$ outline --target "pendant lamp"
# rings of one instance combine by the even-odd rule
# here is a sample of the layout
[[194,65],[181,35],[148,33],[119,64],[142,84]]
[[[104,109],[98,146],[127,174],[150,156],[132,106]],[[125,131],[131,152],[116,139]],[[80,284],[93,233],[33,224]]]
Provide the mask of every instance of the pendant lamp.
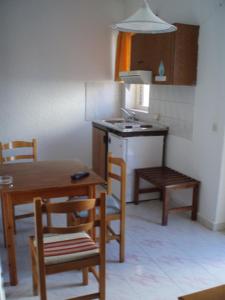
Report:
[[143,33],[150,34],[154,34],[172,32],[178,30],[175,26],[168,23],[164,21],[155,15],[152,11],[147,0],[144,0],[144,4],[143,5],[138,11],[128,18],[122,21],[112,25],[112,28],[119,31],[126,32]]

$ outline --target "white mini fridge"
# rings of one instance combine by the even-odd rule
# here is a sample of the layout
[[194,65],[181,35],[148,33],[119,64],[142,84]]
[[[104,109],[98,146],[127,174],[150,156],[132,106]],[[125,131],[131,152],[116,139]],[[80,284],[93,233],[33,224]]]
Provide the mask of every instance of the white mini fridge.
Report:
[[[118,157],[123,158],[126,163],[127,167],[126,197],[126,202],[133,202],[134,182],[134,169],[138,168],[153,167],[162,165],[163,150],[164,136],[143,136],[127,137],[123,137],[116,135],[112,133],[109,133],[108,140],[108,152],[111,152],[114,157]],[[119,193],[118,184],[115,182],[113,182],[112,189],[114,196],[119,197]],[[146,184],[144,181],[140,183],[142,187],[149,186],[149,184]],[[118,172],[115,167],[114,171]],[[149,196],[145,195],[149,198]]]

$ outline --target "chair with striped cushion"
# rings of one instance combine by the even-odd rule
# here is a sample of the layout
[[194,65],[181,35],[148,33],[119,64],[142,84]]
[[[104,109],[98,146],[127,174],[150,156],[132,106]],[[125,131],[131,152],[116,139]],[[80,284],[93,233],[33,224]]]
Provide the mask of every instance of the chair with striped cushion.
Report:
[[[119,252],[119,258],[120,262],[124,262],[125,258],[125,221],[126,199],[126,164],[122,158],[112,157],[111,153],[108,154],[107,175],[107,184],[106,207],[106,212],[107,234],[107,241],[116,240],[119,244],[120,249]],[[78,224],[82,223],[86,220],[87,216],[87,211],[80,211],[82,212],[70,215],[68,220],[69,224]],[[119,232],[117,233],[112,226],[112,221],[119,221]],[[99,213],[97,208],[96,213],[96,219],[100,218],[99,217]],[[117,191],[117,196],[111,191]],[[112,187],[113,183],[115,185],[113,190]],[[73,200],[74,198],[69,199]]]
[[[39,198],[35,198],[35,224],[36,232],[35,237],[30,237],[30,248],[32,260],[33,284],[33,291],[36,296],[38,288],[41,300],[47,300],[46,285],[46,275],[73,270],[82,270],[83,276],[83,284],[88,285],[88,271],[91,270],[99,283],[99,288],[98,292],[70,299],[78,299],[82,300],[95,299],[105,300],[105,232],[106,228],[105,211],[105,195],[103,192],[99,199],[87,199],[74,202],[46,203]],[[73,212],[88,211],[88,217],[85,223],[68,227],[44,226],[42,222],[42,215],[47,213],[52,214],[68,214]],[[96,226],[100,227],[99,233],[100,237],[98,245],[92,237],[93,230]],[[97,206],[99,206],[100,218],[96,221],[94,215]],[[96,271],[95,266],[99,266],[99,272]]]
[[[26,162],[33,162],[37,160],[37,141],[36,139],[32,139],[32,141],[12,141],[4,144],[0,142],[0,165],[3,164],[11,163]],[[15,206],[13,206],[14,212],[14,232],[16,232],[16,220],[22,219],[34,216],[33,212],[29,212],[17,215],[15,213]],[[3,224],[3,229],[4,227],[4,222]],[[2,212],[3,214],[3,210],[2,208]]]

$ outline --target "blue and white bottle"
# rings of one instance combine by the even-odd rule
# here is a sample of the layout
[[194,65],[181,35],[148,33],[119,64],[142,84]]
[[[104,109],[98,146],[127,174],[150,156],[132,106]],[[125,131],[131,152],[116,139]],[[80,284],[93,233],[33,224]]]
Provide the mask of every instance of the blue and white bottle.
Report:
[[161,59],[158,70],[159,76],[164,76],[165,72],[165,69],[163,61]]

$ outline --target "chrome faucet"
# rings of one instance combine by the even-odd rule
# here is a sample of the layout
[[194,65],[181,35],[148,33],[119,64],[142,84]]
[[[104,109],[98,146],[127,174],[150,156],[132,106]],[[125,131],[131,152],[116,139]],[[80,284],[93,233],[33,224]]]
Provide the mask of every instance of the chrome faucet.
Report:
[[125,120],[128,121],[137,121],[138,119],[136,117],[136,113],[132,111],[128,111],[127,109],[123,108],[121,108],[121,110],[124,114]]

